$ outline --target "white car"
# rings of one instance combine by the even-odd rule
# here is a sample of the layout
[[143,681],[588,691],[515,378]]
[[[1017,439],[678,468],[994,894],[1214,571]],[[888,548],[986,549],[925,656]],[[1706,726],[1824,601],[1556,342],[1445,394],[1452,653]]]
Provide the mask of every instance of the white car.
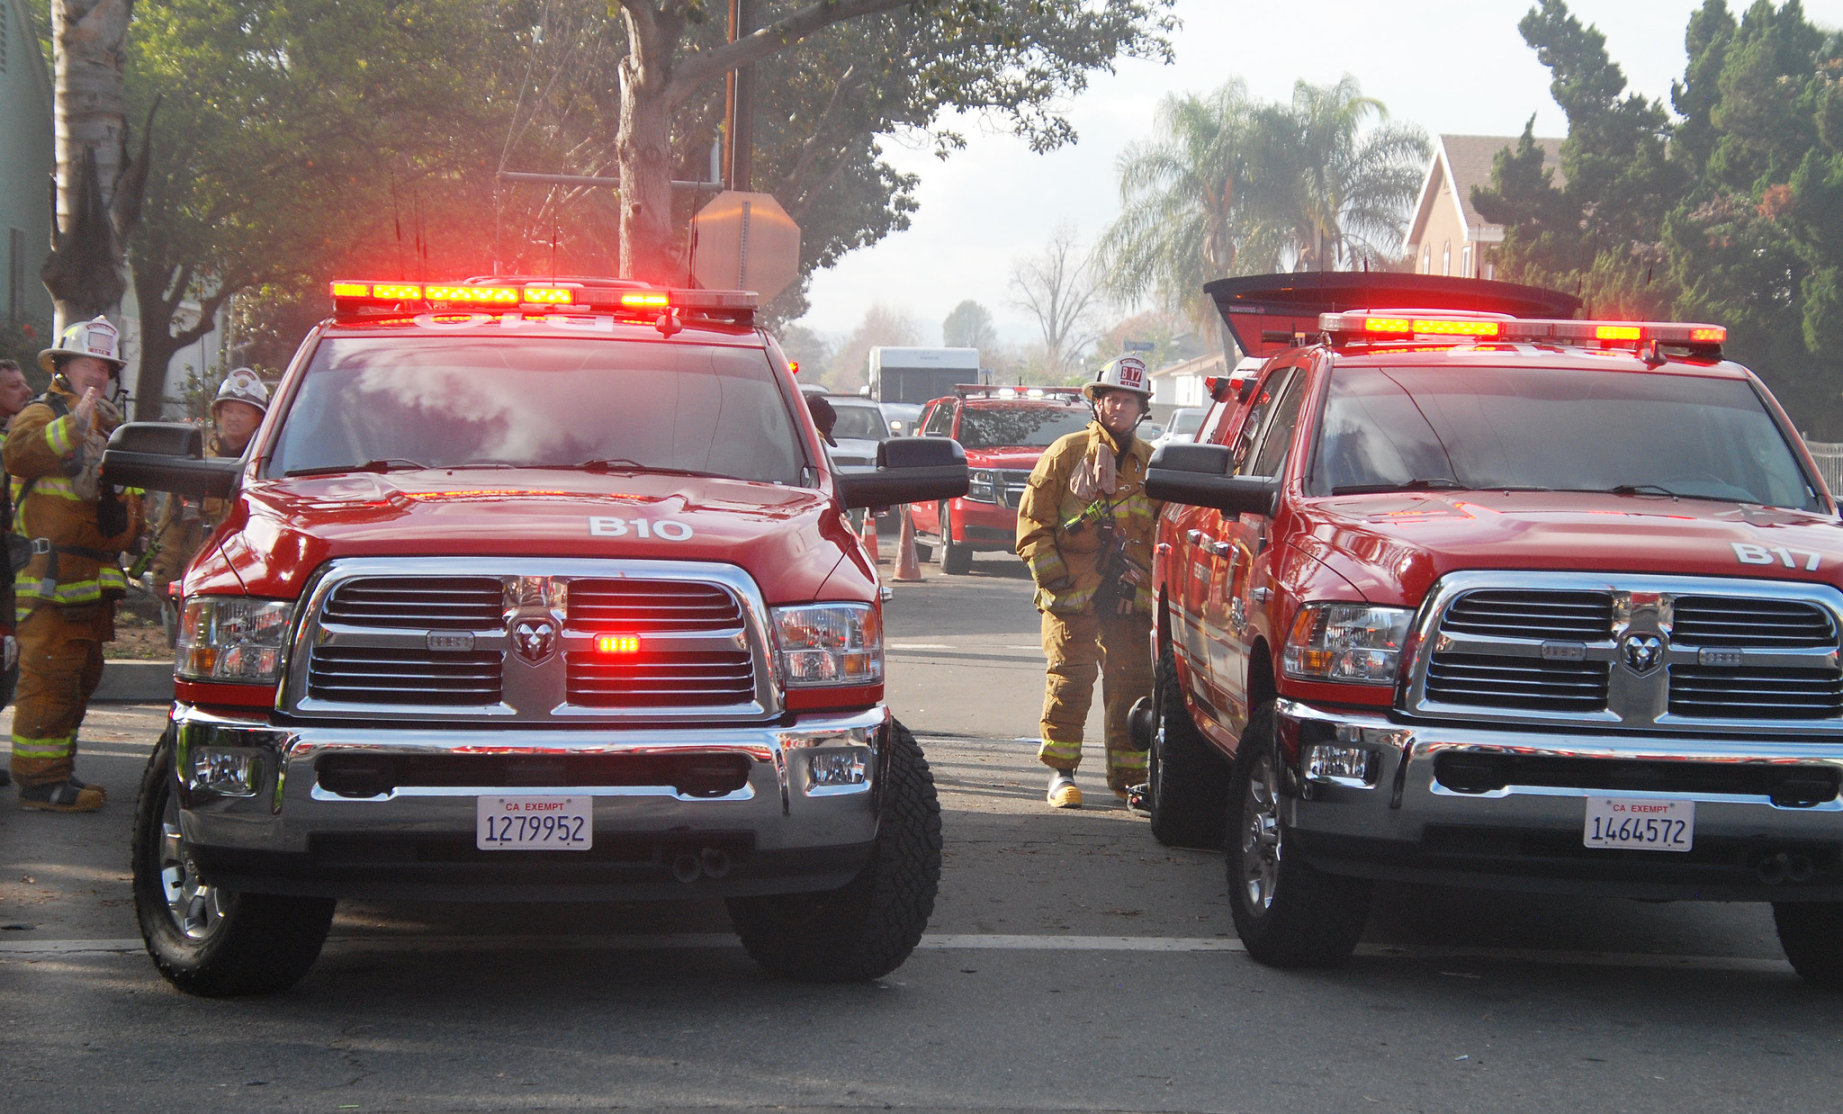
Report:
[[1207,411],[1199,407],[1179,407],[1171,413],[1162,429],[1152,441],[1153,450],[1172,442],[1188,442],[1193,440]]

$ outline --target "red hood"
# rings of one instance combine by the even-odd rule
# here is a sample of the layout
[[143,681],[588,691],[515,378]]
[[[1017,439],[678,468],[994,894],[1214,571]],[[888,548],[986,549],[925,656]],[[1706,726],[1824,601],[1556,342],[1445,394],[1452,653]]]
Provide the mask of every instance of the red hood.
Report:
[[1347,579],[1371,602],[1416,606],[1439,576],[1461,569],[1531,569],[1782,578],[1843,585],[1843,525],[1835,518],[1815,513],[1684,499],[1568,493],[1456,493],[1452,495],[1391,494],[1317,500],[1304,506],[1305,529],[1290,531],[1306,552]]
[[969,468],[990,468],[1029,471],[1048,449],[1041,447],[995,447],[991,448],[965,450]]
[[[827,599],[874,599],[875,579],[829,498],[819,491],[732,480],[652,474],[591,474],[574,470],[427,470],[383,475],[356,473],[246,483],[214,559],[199,562],[188,575],[186,591],[227,590],[226,576],[233,575],[251,595],[295,598],[310,574],[328,559],[359,556],[514,556],[607,557],[724,562],[740,566],[753,576],[770,604],[813,600],[836,570]],[[839,564],[855,559],[857,576]],[[648,536],[642,538],[635,520],[644,520]]]

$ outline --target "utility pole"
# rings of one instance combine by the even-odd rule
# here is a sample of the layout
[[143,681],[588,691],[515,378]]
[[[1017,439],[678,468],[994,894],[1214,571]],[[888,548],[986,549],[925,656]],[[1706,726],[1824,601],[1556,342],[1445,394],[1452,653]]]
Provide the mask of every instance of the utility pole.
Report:
[[[752,142],[754,95],[753,84],[753,64],[730,71],[727,77],[724,180],[729,191],[752,191]],[[729,0],[729,38],[732,43],[755,31],[755,0]]]

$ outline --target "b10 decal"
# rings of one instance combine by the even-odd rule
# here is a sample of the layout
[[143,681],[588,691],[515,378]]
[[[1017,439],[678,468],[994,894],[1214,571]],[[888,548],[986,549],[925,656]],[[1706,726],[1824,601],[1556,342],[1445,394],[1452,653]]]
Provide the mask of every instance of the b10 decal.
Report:
[[609,516],[591,516],[588,520],[591,536],[608,537],[623,537],[631,535],[643,539],[656,538],[667,541],[680,542],[689,540],[693,535],[692,526],[676,520],[651,520],[644,518],[625,518]]

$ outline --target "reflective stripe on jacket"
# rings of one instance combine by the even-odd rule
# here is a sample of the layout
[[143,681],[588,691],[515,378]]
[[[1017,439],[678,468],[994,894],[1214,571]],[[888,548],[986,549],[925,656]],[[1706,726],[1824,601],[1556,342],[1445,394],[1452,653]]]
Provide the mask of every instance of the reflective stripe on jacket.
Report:
[[[1035,598],[1039,610],[1068,614],[1088,608],[1101,585],[1100,568],[1109,531],[1103,528],[1110,521],[1113,532],[1125,539],[1125,555],[1147,575],[1134,598],[1134,609],[1148,614],[1153,606],[1149,578],[1153,541],[1160,504],[1146,498],[1143,489],[1144,474],[1152,451],[1150,444],[1137,438],[1125,453],[1118,453],[1118,441],[1096,421],[1084,430],[1061,437],[1038,460],[1019,505],[1015,551],[1027,564],[1038,587]],[[1116,450],[1117,489],[1112,496],[1095,495],[1104,502],[1099,521],[1071,530],[1066,526],[1091,506],[1071,492],[1070,481],[1101,442]]]

